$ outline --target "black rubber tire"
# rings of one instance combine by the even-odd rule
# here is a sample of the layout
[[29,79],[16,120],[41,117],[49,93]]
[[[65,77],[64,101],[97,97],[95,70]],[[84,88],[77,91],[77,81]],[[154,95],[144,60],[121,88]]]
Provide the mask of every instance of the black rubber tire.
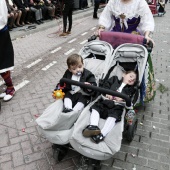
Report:
[[129,142],[131,142],[133,139],[135,135],[137,128],[137,121],[138,123],[136,116],[133,121],[132,125],[127,125],[126,130],[126,140]]
[[53,158],[58,162],[59,162],[64,159],[64,158],[67,154],[68,150],[69,149],[63,146],[55,147],[57,146],[53,147],[52,146],[53,152]]

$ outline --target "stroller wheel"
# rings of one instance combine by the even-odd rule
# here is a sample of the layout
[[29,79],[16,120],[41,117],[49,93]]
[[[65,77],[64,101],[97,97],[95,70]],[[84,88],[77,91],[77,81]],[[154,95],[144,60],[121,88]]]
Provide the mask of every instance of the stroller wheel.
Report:
[[128,142],[131,142],[133,139],[135,135],[137,127],[137,122],[138,122],[136,118],[132,121],[134,122],[130,125],[127,125],[127,127],[126,131],[127,129],[126,134],[126,138]]
[[59,161],[63,160],[63,158],[67,155],[68,149],[69,148],[62,146],[53,144],[55,145],[52,146],[53,152],[53,157],[57,162],[61,162]]

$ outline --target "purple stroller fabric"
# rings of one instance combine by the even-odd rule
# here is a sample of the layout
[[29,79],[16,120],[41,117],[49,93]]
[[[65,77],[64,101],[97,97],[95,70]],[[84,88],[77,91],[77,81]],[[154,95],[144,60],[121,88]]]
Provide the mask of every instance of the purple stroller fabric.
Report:
[[144,37],[144,36],[133,34],[126,33],[120,32],[118,32],[104,31],[100,33],[100,40],[105,41],[111,44],[114,49],[118,46],[125,43],[130,43],[143,45],[147,42],[144,41],[146,41]]

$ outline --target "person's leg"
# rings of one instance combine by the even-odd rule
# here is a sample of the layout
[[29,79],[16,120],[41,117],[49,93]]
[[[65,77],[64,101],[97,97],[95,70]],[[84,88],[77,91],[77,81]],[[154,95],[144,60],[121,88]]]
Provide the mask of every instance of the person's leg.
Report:
[[13,13],[11,13],[9,18],[8,19],[8,25],[9,31],[12,31],[13,27],[14,20],[14,16]]
[[105,122],[104,126],[101,130],[101,134],[102,133],[104,137],[112,130],[115,125],[115,123],[116,119],[113,117],[108,117]]
[[93,17],[93,18],[97,19],[98,18],[97,13],[97,12],[99,8],[100,0],[95,0],[94,8]]
[[14,17],[13,28],[16,28],[17,27],[15,23],[18,16],[18,13],[14,11]]
[[20,21],[20,23],[23,27],[25,24],[25,19],[27,11],[25,9],[21,9],[22,13]]
[[98,127],[98,123],[99,123],[100,116],[98,111],[94,109],[92,109],[90,117],[90,123],[82,132],[83,136],[88,137],[89,137],[100,134],[101,131],[100,130]]
[[65,12],[63,12],[63,33],[62,33],[58,36],[66,36],[67,35],[66,31],[67,25],[67,13]]
[[73,11],[71,7],[68,14],[68,17],[69,25],[67,33],[70,34],[71,34],[72,24],[72,13]]
[[1,73],[1,76],[5,82],[5,83],[7,87],[6,91],[0,95],[0,98],[3,98],[5,100],[3,101],[7,101],[11,99],[12,99],[13,95],[14,97],[15,91],[12,81],[10,73],[10,71],[6,71],[8,72]]
[[27,11],[27,12],[25,20],[25,23],[30,24],[31,15],[32,13],[30,9]]
[[18,16],[16,20],[16,25],[18,26],[22,26],[20,24],[21,14],[22,16],[22,11],[20,9],[18,12]]
[[83,110],[85,105],[81,102],[78,102],[73,108],[74,111],[79,111]]
[[70,98],[66,97],[65,99],[64,97],[64,104],[65,108],[70,109],[72,109],[72,100]]

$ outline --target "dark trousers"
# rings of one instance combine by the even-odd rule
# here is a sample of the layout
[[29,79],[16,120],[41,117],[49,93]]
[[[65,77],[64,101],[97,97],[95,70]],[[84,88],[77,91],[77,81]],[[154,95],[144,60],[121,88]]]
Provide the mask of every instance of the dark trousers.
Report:
[[109,117],[113,117],[116,119],[116,123],[117,122],[121,121],[121,117],[123,112],[124,107],[120,105],[115,105],[114,101],[108,100],[99,99],[90,109],[90,110],[95,109],[100,114],[100,118],[105,119],[107,119]]
[[95,0],[94,3],[94,10],[93,17],[96,18],[97,18],[97,12],[99,8],[100,2],[100,0]]
[[[69,8],[68,6],[68,8],[63,10],[63,32],[65,32],[67,31],[65,30],[69,31],[70,33],[72,26],[72,16],[73,8],[71,7]],[[68,20],[68,24],[69,22],[68,29],[68,30],[67,29],[67,18]]]
[[26,10],[21,8],[20,11],[21,9],[22,13],[20,21],[21,23],[24,22],[25,23],[26,22],[30,22],[31,14],[31,10],[27,11]]
[[69,92],[68,91],[65,95],[65,98],[69,98],[72,102],[73,103],[73,107],[79,102],[83,103],[85,105],[85,107],[90,99],[90,97],[89,96],[81,95],[83,94],[78,92],[74,94],[72,94]]

